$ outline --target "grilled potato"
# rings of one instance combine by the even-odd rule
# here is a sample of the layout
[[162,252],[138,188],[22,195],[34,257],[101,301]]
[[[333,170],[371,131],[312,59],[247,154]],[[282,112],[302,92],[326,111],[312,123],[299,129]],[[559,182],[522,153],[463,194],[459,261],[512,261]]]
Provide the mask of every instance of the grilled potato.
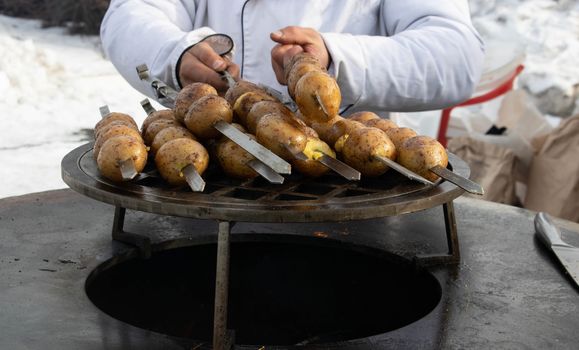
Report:
[[311,71],[302,76],[297,83],[294,91],[296,104],[297,104],[304,118],[320,122],[326,122],[332,119],[338,114],[341,101],[341,94],[336,80],[326,73],[319,71]]
[[175,117],[179,122],[183,123],[190,107],[194,103],[201,98],[208,95],[218,95],[217,90],[212,86],[208,84],[204,83],[197,82],[187,85],[180,90],[175,100],[175,105],[174,109],[175,113]]
[[134,120],[131,116],[123,113],[113,112],[107,115],[97,122],[94,128],[95,136],[96,138],[96,134],[100,131],[100,129],[104,127],[108,124],[115,121],[121,121],[119,120],[125,121],[127,125],[131,125],[138,130],[138,126]]
[[155,156],[155,163],[160,174],[170,185],[183,185],[188,184],[182,170],[189,165],[193,165],[199,174],[203,174],[207,167],[209,162],[209,154],[203,145],[194,140],[186,138],[179,138],[167,142],[160,147]]
[[120,135],[109,138],[102,146],[97,158],[97,165],[100,173],[105,177],[113,181],[119,182],[123,180],[122,174],[120,170],[120,164],[125,161],[132,160],[135,168],[137,172],[141,172],[145,167],[147,160],[147,151],[145,146],[142,141],[134,137],[125,135]]
[[185,118],[185,125],[195,136],[201,139],[211,139],[222,135],[212,126],[219,121],[224,121],[231,124],[233,117],[233,112],[228,102],[222,97],[215,95],[208,95],[201,98],[191,106]]
[[123,124],[110,124],[100,129],[101,131],[98,137],[95,142],[93,149],[93,154],[95,159],[97,159],[102,147],[107,140],[114,137],[123,135],[130,136],[143,143],[140,132],[132,126],[128,126]]
[[439,165],[446,168],[448,164],[448,155],[444,147],[436,139],[426,136],[415,136],[404,141],[398,149],[398,161],[401,165],[431,181],[436,181],[439,177],[428,169],[437,165]]
[[295,153],[304,151],[307,141],[307,136],[298,126],[289,119],[278,113],[269,113],[260,118],[256,128],[256,140],[260,143],[282,158],[289,160],[293,159]]
[[159,131],[155,136],[151,144],[150,149],[150,153],[154,156],[162,145],[169,141],[179,138],[188,138],[193,140],[197,140],[194,136],[189,130],[184,127],[178,126],[169,126]]
[[386,134],[392,141],[396,147],[396,148],[400,148],[403,143],[408,139],[409,139],[418,135],[413,129],[405,127],[400,128],[391,128],[384,131]]
[[169,109],[165,109],[163,110],[159,110],[151,113],[146,117],[141,126],[141,132],[144,136],[149,125],[153,122],[160,119],[175,120],[176,120],[174,111]]
[[376,128],[366,127],[365,128],[357,129],[351,132],[345,142],[342,151],[342,155],[345,162],[349,165],[361,172],[364,176],[373,177],[379,176],[385,173],[390,168],[375,157],[380,156],[394,160],[396,159],[396,149],[394,145],[384,132]]

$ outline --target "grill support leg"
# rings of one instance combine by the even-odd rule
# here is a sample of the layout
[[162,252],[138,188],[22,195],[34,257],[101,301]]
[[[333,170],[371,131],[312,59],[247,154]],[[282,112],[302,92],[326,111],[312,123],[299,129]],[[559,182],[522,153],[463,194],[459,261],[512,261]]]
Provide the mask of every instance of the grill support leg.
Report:
[[150,238],[143,235],[133,233],[124,231],[124,221],[126,212],[126,208],[118,206],[116,206],[114,215],[112,231],[112,239],[123,243],[138,247],[140,253],[142,258],[150,258],[151,254],[151,242]]
[[444,216],[446,240],[448,248],[448,254],[432,255],[421,255],[416,257],[416,263],[422,266],[449,265],[457,265],[460,261],[460,253],[456,221],[453,203],[454,202],[450,201],[442,205]]
[[217,248],[216,279],[214,309],[213,349],[218,350],[228,350],[232,348],[233,342],[233,332],[227,329],[228,307],[229,274],[230,254],[230,236],[232,223],[225,221],[220,221],[219,224]]

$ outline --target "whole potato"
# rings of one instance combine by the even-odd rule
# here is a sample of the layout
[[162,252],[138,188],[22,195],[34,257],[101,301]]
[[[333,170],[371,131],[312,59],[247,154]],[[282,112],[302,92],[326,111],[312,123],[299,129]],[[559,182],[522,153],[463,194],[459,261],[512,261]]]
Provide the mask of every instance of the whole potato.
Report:
[[155,163],[160,174],[170,185],[183,185],[188,184],[182,170],[189,165],[193,165],[198,173],[202,175],[209,163],[209,155],[203,145],[194,140],[186,138],[179,138],[167,142],[160,147],[155,156]]
[[326,73],[319,71],[311,71],[302,76],[297,83],[295,89],[295,100],[303,116],[313,121],[326,122],[333,118],[338,114],[341,101],[341,95],[339,87],[335,79]]
[[197,139],[194,136],[189,130],[184,127],[178,126],[170,126],[161,130],[156,134],[150,147],[150,153],[154,156],[160,147],[165,143],[174,139],[181,138],[187,138],[195,140]]
[[398,163],[410,170],[431,181],[436,181],[439,177],[428,169],[438,165],[446,168],[448,164],[448,155],[444,147],[437,140],[427,136],[415,136],[404,141],[398,150]]
[[370,120],[381,119],[376,113],[368,111],[359,111],[361,112],[356,112],[352,114],[347,117],[348,119],[364,123]]
[[[219,163],[225,174],[231,177],[242,179],[250,179],[259,175],[256,172],[246,164],[256,158],[250,154],[234,142],[229,139],[223,139],[217,144],[216,151],[216,156]],[[247,134],[250,138],[255,139],[254,135]]]
[[108,114],[96,123],[94,130],[95,134],[98,133],[99,129],[114,121],[121,120],[122,120],[132,125],[138,130],[138,126],[134,119],[129,115],[123,113],[113,112]]
[[231,123],[233,118],[233,114],[230,104],[223,98],[216,95],[208,95],[201,98],[191,106],[185,118],[185,125],[195,136],[201,139],[209,139],[216,138],[222,134],[214,128],[214,124],[219,121],[223,121],[227,123]]
[[93,154],[95,159],[97,159],[102,147],[107,140],[114,137],[119,136],[130,136],[141,142],[143,142],[140,134],[138,130],[134,129],[134,127],[121,124],[119,125],[109,125],[109,126],[101,128],[98,138],[97,138],[93,147]]
[[291,71],[296,65],[303,64],[308,64],[313,66],[317,68],[317,70],[323,71],[326,69],[321,64],[318,58],[314,56],[310,53],[305,52],[301,52],[291,57],[284,65],[284,76],[287,82],[289,78],[290,73],[291,75]]
[[163,129],[168,127],[179,126],[183,125],[175,119],[174,120],[168,119],[157,119],[149,124],[143,136],[144,143],[149,146],[151,145],[157,133]]
[[102,146],[97,158],[97,164],[100,174],[113,181],[119,182],[124,180],[120,168],[121,163],[132,159],[136,171],[141,172],[144,168],[147,162],[147,151],[145,146],[142,141],[133,137],[125,135],[110,137]]
[[175,100],[175,105],[174,109],[175,113],[175,118],[182,123],[184,122],[186,116],[189,109],[191,105],[201,98],[208,95],[218,95],[217,90],[212,86],[208,84],[199,82],[197,82],[187,85],[180,90]]
[[244,80],[240,80],[235,83],[235,85],[229,88],[225,93],[224,97],[231,106],[235,106],[235,103],[239,97],[248,92],[254,91],[258,91],[264,93],[266,93],[264,89],[261,88],[257,85],[251,82]]
[[141,132],[144,136],[149,125],[153,122],[160,119],[175,120],[176,120],[174,111],[169,109],[165,109],[161,110],[155,111],[151,113],[146,117],[141,126]]
[[270,113],[260,118],[257,126],[255,135],[258,142],[282,158],[288,160],[294,159],[294,154],[304,151],[307,141],[307,137],[302,130],[281,114],[275,113]]
[[245,126],[250,133],[255,134],[256,132],[257,125],[261,117],[270,113],[274,113],[286,116],[292,116],[292,111],[280,102],[275,100],[270,101],[264,100],[265,101],[260,101],[254,104],[247,115],[245,123]]
[[108,130],[113,126],[118,125],[123,125],[136,130],[138,131],[138,129],[135,129],[134,124],[129,122],[125,120],[114,120],[101,127],[97,130],[95,130],[94,134],[94,138],[96,141],[99,137],[101,135]]
[[360,129],[366,127],[362,123],[355,121],[347,119],[340,119],[334,123],[331,129],[326,133],[327,140],[324,140],[329,144],[335,145],[338,141],[341,137],[342,139],[344,135],[347,135],[357,129]]
[[286,79],[287,85],[287,91],[291,98],[295,100],[295,90],[297,83],[306,73],[314,71],[318,72],[321,71],[319,64],[314,64],[310,62],[298,62],[297,64],[293,65]]
[[334,134],[335,130],[333,130],[334,124],[343,119],[345,119],[338,115],[326,122],[314,122],[309,125],[318,133],[320,138],[327,143],[332,145],[336,142],[334,141],[332,144],[331,140]]
[[398,125],[392,121],[388,119],[384,119],[380,118],[381,119],[374,119],[363,122],[363,124],[369,127],[375,127],[385,132],[391,129],[395,129],[398,128]]
[[243,125],[247,125],[247,116],[253,106],[258,102],[266,100],[269,101],[277,101],[273,97],[261,91],[257,90],[248,92],[242,95],[238,98],[233,106],[234,117]]
[[394,160],[396,159],[396,148],[384,132],[376,128],[369,127],[355,130],[349,135],[344,144],[342,152],[343,158],[346,163],[361,172],[363,176],[374,177],[379,176],[385,173],[390,168],[375,157],[380,156]]
[[411,138],[417,136],[417,133],[413,129],[405,127],[400,128],[392,128],[384,130],[386,134],[392,141],[397,148],[401,147],[401,146],[406,140]]

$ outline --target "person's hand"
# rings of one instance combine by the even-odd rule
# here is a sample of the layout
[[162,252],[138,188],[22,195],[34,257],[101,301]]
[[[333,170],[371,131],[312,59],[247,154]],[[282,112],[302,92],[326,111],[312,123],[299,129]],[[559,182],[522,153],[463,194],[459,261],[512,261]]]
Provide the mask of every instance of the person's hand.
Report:
[[216,88],[220,92],[225,92],[228,88],[227,83],[219,72],[228,71],[235,79],[239,79],[240,71],[239,66],[233,63],[227,56],[222,57],[217,54],[210,45],[204,42],[200,42],[189,49],[182,56],[179,69],[179,77],[182,87],[195,82],[201,82],[209,84]]
[[270,38],[274,41],[278,43],[271,51],[272,65],[274,71],[277,79],[280,84],[286,84],[284,69],[284,64],[294,55],[304,51],[309,53],[318,58],[323,67],[328,68],[330,64],[330,56],[320,33],[314,29],[295,26],[290,26],[279,30],[270,34]]

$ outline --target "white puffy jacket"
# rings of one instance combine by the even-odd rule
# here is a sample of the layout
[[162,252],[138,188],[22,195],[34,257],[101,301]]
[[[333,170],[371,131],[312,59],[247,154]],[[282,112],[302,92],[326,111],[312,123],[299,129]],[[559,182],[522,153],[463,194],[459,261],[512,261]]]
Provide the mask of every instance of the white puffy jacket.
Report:
[[150,87],[139,80],[135,67],[146,62],[154,76],[177,88],[176,65],[184,50],[210,34],[223,33],[233,38],[236,45],[234,60],[242,68],[242,77],[247,80],[266,84],[285,92],[286,88],[278,84],[272,69],[270,52],[275,43],[269,39],[269,33],[290,25],[314,28],[321,33],[332,59],[331,73],[335,75],[342,92],[342,107],[350,110],[407,111],[438,109],[469,98],[481,74],[484,53],[483,42],[471,24],[467,0],[211,0],[112,0],[101,27],[101,37],[106,54],[126,80],[138,90],[148,95],[152,94]]

